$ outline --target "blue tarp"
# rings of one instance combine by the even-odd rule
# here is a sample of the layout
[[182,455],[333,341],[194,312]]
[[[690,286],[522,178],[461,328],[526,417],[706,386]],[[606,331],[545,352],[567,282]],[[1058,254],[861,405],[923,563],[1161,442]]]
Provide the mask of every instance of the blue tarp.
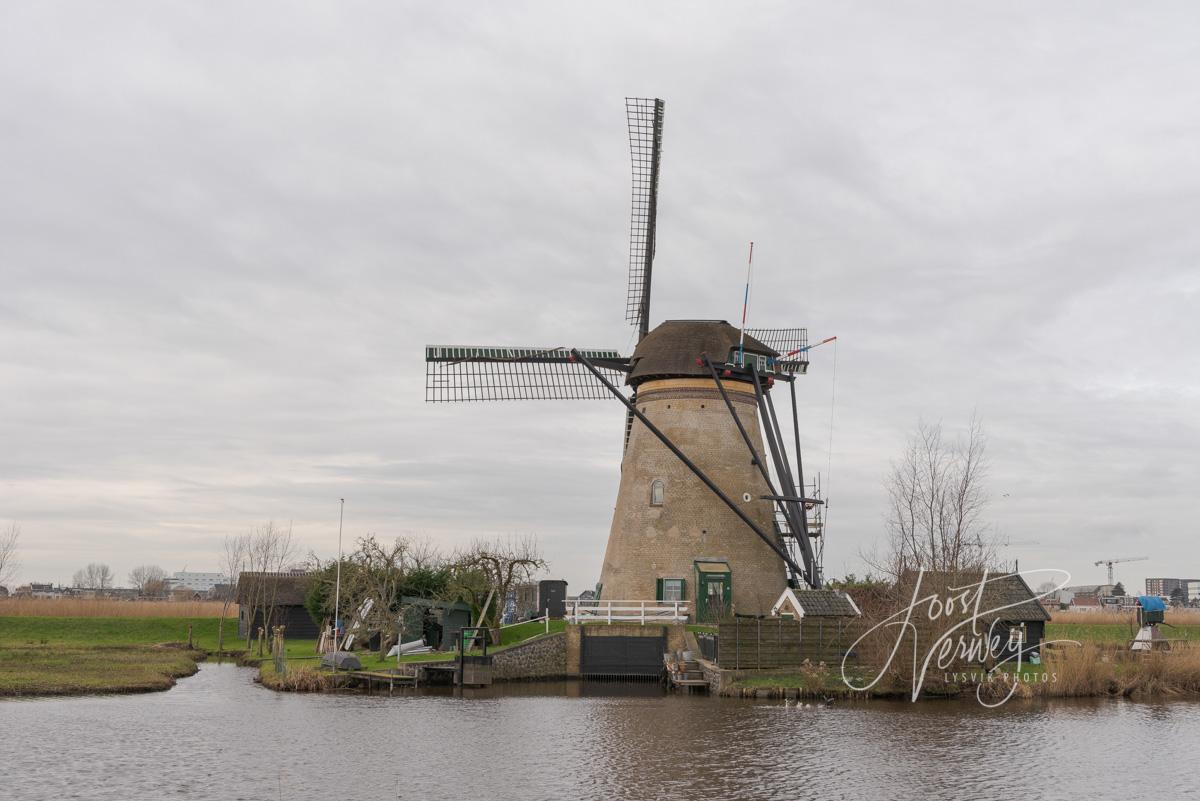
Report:
[[1164,601],[1161,597],[1143,595],[1138,597],[1138,603],[1144,610],[1151,611],[1166,611],[1166,606]]

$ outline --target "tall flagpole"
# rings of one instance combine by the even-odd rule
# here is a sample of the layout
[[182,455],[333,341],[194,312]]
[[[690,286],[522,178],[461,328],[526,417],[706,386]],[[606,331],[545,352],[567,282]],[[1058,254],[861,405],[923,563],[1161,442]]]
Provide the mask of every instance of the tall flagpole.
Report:
[[340,651],[340,570],[342,558],[342,534],[344,510],[344,498],[340,499],[339,516],[338,551],[335,586],[335,608],[334,631],[334,651]]
[[744,367],[744,349],[745,327],[747,318],[749,294],[750,290],[753,252],[754,242],[750,241],[746,283],[745,287],[741,330],[739,338],[739,347],[738,362],[739,366]]

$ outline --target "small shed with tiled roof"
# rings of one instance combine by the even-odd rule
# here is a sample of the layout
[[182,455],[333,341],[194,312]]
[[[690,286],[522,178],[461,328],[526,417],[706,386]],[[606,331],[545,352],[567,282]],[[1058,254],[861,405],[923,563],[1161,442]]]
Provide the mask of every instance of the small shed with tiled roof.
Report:
[[861,616],[861,612],[850,596],[843,591],[827,589],[800,589],[788,588],[781,595],[772,608],[772,616],[790,615],[799,621],[807,617],[834,618],[848,618]]
[[[1003,640],[999,655],[1001,660],[1015,656],[1018,649],[1024,652],[1022,660],[1027,661],[1031,653],[1038,651],[1045,634],[1045,625],[1052,617],[1019,573],[988,573],[979,602],[979,619],[991,626],[994,633]],[[975,586],[985,579],[982,572],[947,573],[936,571],[926,571],[921,575],[922,595],[926,595],[926,588],[941,588],[942,592]],[[900,582],[901,597],[910,597],[918,575],[916,571],[906,571]]]
[[304,571],[286,572],[258,572],[244,571],[239,576],[236,588],[236,598],[239,605],[239,617],[238,632],[240,637],[255,636],[266,617],[270,625],[284,625],[287,638],[317,639],[320,629],[307,610],[305,602],[313,576]]

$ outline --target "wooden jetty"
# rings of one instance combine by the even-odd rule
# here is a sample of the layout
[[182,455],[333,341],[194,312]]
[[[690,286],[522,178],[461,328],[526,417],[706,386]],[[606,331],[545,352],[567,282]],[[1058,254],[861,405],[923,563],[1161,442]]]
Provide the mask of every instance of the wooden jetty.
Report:
[[377,688],[382,690],[385,686],[390,694],[397,687],[417,687],[419,682],[419,670],[405,671],[397,669],[383,671],[370,671],[364,670],[350,671],[344,674],[354,682],[364,685],[370,693]]
[[704,677],[703,670],[698,661],[693,660],[667,661],[667,676],[669,686],[673,689],[685,689],[689,692],[696,691],[708,692],[709,688],[708,682]]
[[467,655],[451,661],[432,663],[425,663],[421,665],[428,683],[460,686],[483,687],[492,685],[492,657]]

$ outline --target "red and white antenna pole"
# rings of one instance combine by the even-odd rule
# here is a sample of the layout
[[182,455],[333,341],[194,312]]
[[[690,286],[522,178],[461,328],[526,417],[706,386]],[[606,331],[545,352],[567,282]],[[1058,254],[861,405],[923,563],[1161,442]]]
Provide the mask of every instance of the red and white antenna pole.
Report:
[[817,343],[790,351],[779,358],[785,359],[803,352],[808,351],[821,345],[838,340],[836,335],[827,338]]
[[741,323],[741,330],[739,340],[739,354],[738,358],[739,366],[744,367],[744,345],[745,329],[748,311],[748,303],[751,280],[751,276],[754,244],[751,240],[749,249],[749,253],[746,282],[745,286],[742,318]]

